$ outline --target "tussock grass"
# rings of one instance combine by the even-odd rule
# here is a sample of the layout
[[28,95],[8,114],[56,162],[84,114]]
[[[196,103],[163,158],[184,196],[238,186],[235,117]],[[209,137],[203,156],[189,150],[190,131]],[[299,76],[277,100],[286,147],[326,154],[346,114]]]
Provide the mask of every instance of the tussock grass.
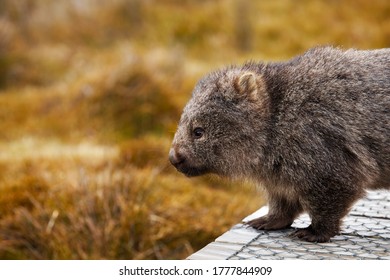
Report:
[[220,0],[216,1],[178,0],[149,1],[133,0],[99,1],[2,0],[0,7],[0,259],[172,259],[183,258],[211,241],[265,202],[252,185],[209,177],[189,179],[175,171],[168,162],[167,154],[182,109],[197,79],[205,73],[219,66],[254,59],[272,60],[288,58],[315,45],[328,44],[359,48],[389,47],[390,41],[389,2],[385,0],[307,1],[256,1]]
[[[250,201],[244,188],[231,197],[231,190],[220,187],[211,189],[204,180],[190,181],[183,177],[178,177],[171,172],[164,173],[157,167],[138,168],[130,164],[123,164],[123,159],[114,158],[110,160],[106,159],[90,164],[87,157],[69,159],[61,162],[55,161],[43,168],[39,163],[31,159],[27,162],[21,163],[19,177],[8,178],[7,183],[1,186],[0,201],[0,258],[65,259],[155,259],[183,258],[197,248],[207,243],[229,227],[233,221],[242,218],[247,210],[241,204]],[[230,218],[220,218],[225,215]]]

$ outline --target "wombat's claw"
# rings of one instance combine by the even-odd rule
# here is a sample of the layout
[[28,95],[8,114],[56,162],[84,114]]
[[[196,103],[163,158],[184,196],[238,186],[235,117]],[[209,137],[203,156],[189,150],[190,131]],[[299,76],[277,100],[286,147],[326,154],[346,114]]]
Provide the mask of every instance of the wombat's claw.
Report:
[[243,222],[243,224],[249,227],[251,227],[255,229],[260,230],[265,229],[265,226],[268,220],[262,217],[261,217],[256,219],[255,219],[245,222]]
[[288,228],[291,224],[292,223],[290,219],[271,219],[271,218],[267,216],[263,216],[247,222],[243,223],[249,226],[258,230],[276,230],[281,229]]
[[294,232],[289,235],[294,238],[298,238],[301,240],[311,242],[320,243],[329,242],[331,236],[324,234],[318,234],[314,233],[314,232],[310,225],[309,227],[306,228],[298,229]]

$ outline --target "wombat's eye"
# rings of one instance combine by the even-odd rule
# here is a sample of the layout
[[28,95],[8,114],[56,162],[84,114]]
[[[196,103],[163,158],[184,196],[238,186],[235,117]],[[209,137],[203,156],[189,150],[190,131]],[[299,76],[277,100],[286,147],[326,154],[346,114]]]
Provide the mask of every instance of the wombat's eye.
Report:
[[204,133],[204,129],[199,127],[198,127],[194,129],[193,132],[193,137],[196,139],[198,139],[202,137]]

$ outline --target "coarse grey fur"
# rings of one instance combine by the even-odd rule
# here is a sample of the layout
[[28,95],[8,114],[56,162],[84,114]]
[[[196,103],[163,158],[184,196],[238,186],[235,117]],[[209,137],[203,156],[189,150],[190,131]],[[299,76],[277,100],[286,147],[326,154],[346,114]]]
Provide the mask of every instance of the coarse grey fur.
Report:
[[205,76],[196,85],[191,99],[185,107],[172,144],[169,157],[172,164],[180,171],[188,176],[194,176],[210,173],[236,178],[245,178],[261,183],[268,196],[269,214],[247,223],[254,228],[269,230],[289,227],[297,216],[304,211],[310,215],[312,221],[308,228],[297,230],[293,236],[312,242],[325,242],[338,233],[341,221],[355,201],[365,195],[365,189],[390,189],[390,49],[363,51],[351,49],[345,51],[330,47],[317,47],[288,61],[277,63],[257,63],[251,62],[239,67],[228,67]]

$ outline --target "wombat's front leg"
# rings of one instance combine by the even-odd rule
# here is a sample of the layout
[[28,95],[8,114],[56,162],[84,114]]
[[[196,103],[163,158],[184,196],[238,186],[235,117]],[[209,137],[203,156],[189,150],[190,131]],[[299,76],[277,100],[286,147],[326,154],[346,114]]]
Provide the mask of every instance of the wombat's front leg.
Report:
[[246,223],[244,223],[256,229],[263,230],[275,230],[279,229],[288,228],[292,224],[294,220],[302,211],[301,205],[297,202],[290,201],[283,197],[277,196],[269,196],[269,211],[267,215],[257,218]]

